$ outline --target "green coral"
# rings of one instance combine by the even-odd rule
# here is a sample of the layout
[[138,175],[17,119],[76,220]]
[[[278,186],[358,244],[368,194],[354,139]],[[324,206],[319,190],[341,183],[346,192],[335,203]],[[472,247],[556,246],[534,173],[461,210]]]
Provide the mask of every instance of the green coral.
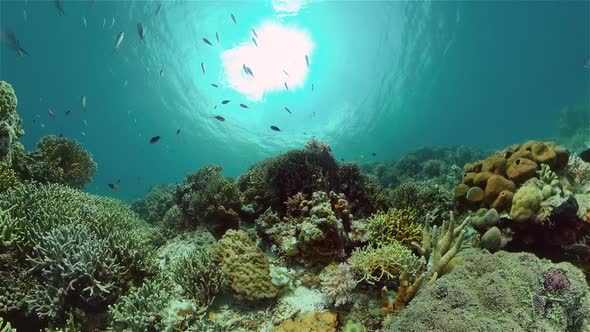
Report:
[[1,193],[7,190],[15,185],[18,181],[15,171],[11,168],[10,169],[9,165],[3,162],[0,162],[0,193]]
[[5,323],[0,315],[0,332],[17,332],[15,331],[17,330],[12,328],[10,323],[8,322]]
[[225,283],[224,276],[212,259],[210,251],[205,249],[201,249],[190,252],[172,266],[172,271],[173,279],[177,284],[181,286],[185,294],[189,298],[194,301],[198,309],[197,314],[204,313],[214,300],[216,295],[222,288]]
[[366,220],[366,236],[371,243],[381,245],[396,242],[409,247],[412,241],[419,241],[422,237],[422,227],[418,221],[418,215],[416,210],[410,209],[390,209],[387,213],[383,212],[376,213]]
[[360,275],[358,282],[365,281],[371,284],[387,279],[398,277],[403,271],[413,276],[417,275],[424,264],[423,260],[412,254],[412,251],[398,242],[393,242],[388,244],[375,247],[369,246],[357,249],[352,254],[348,261],[348,263],[354,271]]
[[43,137],[37,144],[37,150],[27,154],[18,155],[13,161],[13,167],[21,179],[26,180],[31,180],[42,183],[56,183],[63,184],[78,189],[83,189],[88,182],[90,182],[96,170],[96,163],[92,160],[92,155],[88,152],[78,143],[74,140],[67,138],[61,138],[52,135]]
[[445,211],[454,210],[455,207],[453,194],[439,186],[427,184],[425,186],[415,182],[405,182],[391,191],[390,196],[393,207],[400,209],[413,209],[417,211],[418,215],[423,216],[429,213],[432,214],[436,214]]
[[225,234],[213,247],[215,260],[217,261],[226,278],[228,286],[232,289],[236,298],[242,300],[259,300],[273,298],[277,295],[278,291],[277,287],[272,282],[270,272],[270,264],[267,256],[258,248],[253,240],[249,237],[247,233],[241,230],[228,230]]
[[166,213],[175,203],[176,186],[172,185],[159,185],[152,188],[145,197],[132,203],[131,208],[145,220],[151,223],[155,223],[160,222]]
[[46,317],[54,320],[63,319],[65,310],[80,303],[85,307],[94,310],[103,306],[117,297],[123,285],[121,283],[126,270],[118,261],[116,255],[106,240],[97,238],[94,234],[80,225],[62,225],[49,231],[42,236],[28,260],[32,267],[31,271],[36,271],[42,276],[43,283],[35,287],[27,297],[29,309],[42,318]]
[[0,162],[5,161],[10,163],[11,159],[12,151],[18,144],[17,139],[25,133],[21,126],[22,121],[16,110],[18,102],[15,92],[10,84],[4,81],[0,81]]
[[239,193],[235,184],[221,175],[222,167],[218,166],[207,165],[187,177],[187,178],[178,188],[176,194],[176,203],[180,208],[185,219],[194,225],[203,224],[218,238],[222,236],[228,228],[237,228],[239,223],[239,217],[237,213],[240,209],[241,204]]

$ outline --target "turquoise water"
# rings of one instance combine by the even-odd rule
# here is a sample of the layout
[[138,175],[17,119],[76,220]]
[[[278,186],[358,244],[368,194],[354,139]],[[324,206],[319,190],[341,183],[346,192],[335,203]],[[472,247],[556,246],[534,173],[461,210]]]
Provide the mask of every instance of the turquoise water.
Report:
[[[77,139],[92,153],[99,169],[87,189],[91,192],[129,200],[139,197],[154,184],[177,182],[206,163],[223,165],[225,175],[236,176],[261,159],[300,146],[312,136],[330,144],[337,159],[364,161],[393,159],[418,146],[464,144],[486,148],[503,146],[530,138],[543,139],[557,134],[560,109],[588,101],[590,93],[589,71],[583,67],[590,50],[590,4],[586,2],[459,2],[314,1],[304,2],[298,11],[286,12],[270,1],[164,1],[157,16],[158,1],[63,1],[64,15],[60,17],[52,1],[1,1],[1,25],[13,30],[30,57],[21,57],[4,43],[1,49],[0,79],[10,82],[16,90],[26,133],[21,140],[29,150],[45,134],[60,134]],[[256,84],[257,72],[265,72],[264,64],[298,69],[301,79],[287,89],[277,88],[257,96],[239,91],[228,77],[239,73],[224,67],[224,52],[243,47],[253,51],[251,28],[258,29],[261,43],[253,80],[242,73],[241,84]],[[269,25],[301,32],[313,47],[302,51],[295,46],[284,56],[272,56],[273,46],[262,43]],[[141,42],[135,28],[138,21],[145,25],[145,42]],[[126,33],[119,49],[113,51],[118,32]],[[120,179],[122,188],[114,192],[106,186]],[[80,96],[87,96],[87,110],[81,109]],[[157,135],[162,137],[158,143],[149,145],[148,140]],[[304,63],[305,51],[309,53],[309,69]],[[214,114],[225,117],[224,123],[213,119]],[[48,107],[58,114],[54,119],[48,115]],[[281,133],[270,130],[271,124],[281,128]],[[212,42],[213,47],[202,42],[203,36]],[[232,100],[228,105],[219,105],[223,99]],[[201,73],[201,63],[206,64],[206,74]]]

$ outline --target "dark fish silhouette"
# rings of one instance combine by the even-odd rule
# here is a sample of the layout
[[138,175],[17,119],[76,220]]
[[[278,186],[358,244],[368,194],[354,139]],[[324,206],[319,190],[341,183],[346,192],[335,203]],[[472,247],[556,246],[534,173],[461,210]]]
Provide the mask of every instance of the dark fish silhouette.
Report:
[[231,13],[231,19],[233,20],[234,24],[238,24],[237,23],[236,19],[233,13]]
[[284,82],[284,87],[285,85],[286,90],[289,90],[288,86],[286,82]]
[[270,129],[273,129],[271,130],[279,132],[281,131],[280,128],[279,128],[276,126],[272,125],[271,127],[270,125]]
[[63,4],[61,0],[54,0],[54,4],[57,10],[58,10],[58,14],[59,16],[63,16],[65,14],[63,8]]
[[288,107],[284,107],[284,108],[288,113],[292,115],[292,113],[289,109]]
[[257,37],[258,39],[258,36],[255,30],[253,28],[251,29],[256,39]]
[[243,69],[247,75],[249,75],[253,77],[254,77],[252,70],[244,64],[243,65]]
[[158,16],[160,12],[162,7],[162,3],[161,2],[158,6],[154,16]]
[[48,109],[48,113],[51,117],[55,117],[56,116],[55,112],[53,112],[49,107]]
[[305,58],[307,67],[309,67],[309,60],[308,55],[305,55]]
[[161,137],[159,136],[155,136],[153,137],[149,140],[150,145],[151,144],[154,144],[158,142],[159,141]]
[[217,120],[222,122],[225,121],[225,118],[221,116],[214,116],[213,118]]
[[285,70],[283,70],[283,73],[288,76],[289,76],[288,72]]
[[255,39],[253,37],[252,40],[256,47],[258,47],[258,45]]
[[314,90],[314,85],[312,82],[311,89],[312,93]]
[[243,104],[239,104],[240,106],[240,107],[248,109],[249,107],[247,105]]
[[216,33],[216,39],[219,44],[220,42],[219,35],[217,31]]
[[204,75],[206,74],[205,67],[204,63],[201,63],[201,68]]
[[25,55],[29,55],[21,46],[20,48],[20,43],[13,31],[7,28],[3,28],[2,31],[2,40],[10,47],[17,51],[18,55],[22,57]]
[[119,189],[119,185],[118,184],[114,184],[110,183],[108,185],[109,188],[114,190]]
[[178,135],[181,131],[181,129],[179,129],[176,131],[176,135]]
[[70,114],[71,112],[71,110],[67,110],[65,113],[66,116]]
[[376,156],[376,153],[372,153],[371,152],[372,156]]
[[202,38],[203,42],[204,42],[209,45],[212,46],[213,46],[211,42],[206,38]]
[[590,163],[590,148],[588,148],[580,153],[579,156],[583,161]]
[[218,85],[216,84],[209,84],[212,86],[216,88],[218,88]]
[[143,40],[144,42],[144,38],[145,32],[144,27],[142,22],[138,22],[137,25],[137,31],[139,36],[142,42]]
[[224,100],[220,103],[223,104],[227,104],[232,100]]

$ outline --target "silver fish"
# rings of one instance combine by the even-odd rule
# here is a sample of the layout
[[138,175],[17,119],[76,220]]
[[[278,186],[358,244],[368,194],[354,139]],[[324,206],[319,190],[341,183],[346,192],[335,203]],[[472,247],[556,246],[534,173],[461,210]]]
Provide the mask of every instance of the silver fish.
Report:
[[308,55],[305,55],[305,58],[307,67],[309,67],[309,60]]
[[81,105],[83,109],[86,109],[87,103],[87,97],[85,96],[81,96]]
[[86,120],[83,120],[84,125],[87,126],[88,126],[88,124]]
[[205,67],[204,63],[201,63],[201,68],[204,75],[206,75]]
[[28,54],[20,45],[20,43],[13,31],[7,28],[3,28],[2,31],[2,40],[6,43],[12,48],[16,50],[19,55],[19,56],[23,57],[25,55],[29,56],[28,55]]
[[84,28],[87,28],[87,22],[85,17],[82,17]]
[[158,6],[154,16],[158,16],[160,12],[162,7],[162,3],[161,2]]
[[121,44],[123,40],[125,35],[124,32],[120,32],[117,36],[115,46],[115,47],[113,48],[118,49]]
[[590,69],[590,57],[588,57],[584,66],[584,68],[589,69]]
[[160,72],[160,77],[162,78],[164,75],[164,71],[162,68]]
[[125,88],[128,84],[128,82],[129,81],[125,80],[123,88],[124,87]]
[[23,16],[24,22],[26,25],[27,21],[27,14],[26,9],[23,9]]
[[105,29],[104,28],[106,24],[106,17],[103,17],[103,22],[101,28],[101,29]]
[[54,0],[54,4],[56,8],[58,11],[58,15],[61,16],[65,14],[63,8],[63,4],[61,0]]
[[145,32],[144,27],[142,22],[138,22],[137,25],[137,31],[139,36],[142,42],[143,41],[144,41]]
[[231,15],[232,21],[233,19],[234,24],[237,24],[237,22],[235,17],[233,13]]
[[255,39],[253,37],[252,40],[256,47],[258,47],[258,45]]
[[113,15],[111,24],[110,28],[112,29],[113,28],[115,24],[115,19]]
[[258,39],[259,38],[255,30],[253,28],[251,29],[253,33],[253,35],[256,36],[254,37]]
[[81,131],[81,134],[84,136],[86,136],[86,133],[83,131]]

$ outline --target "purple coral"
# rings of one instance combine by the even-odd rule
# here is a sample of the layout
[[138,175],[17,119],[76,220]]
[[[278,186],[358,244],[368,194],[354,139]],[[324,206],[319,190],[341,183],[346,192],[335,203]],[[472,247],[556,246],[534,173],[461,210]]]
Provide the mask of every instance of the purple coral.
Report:
[[336,267],[320,275],[321,286],[321,290],[324,295],[333,302],[336,307],[342,306],[348,303],[352,302],[352,292],[357,284],[355,277],[351,268],[347,263],[341,263]]
[[544,289],[549,292],[556,294],[560,294],[567,290],[570,286],[570,282],[565,274],[561,270],[553,269],[545,272],[543,276],[544,276]]

